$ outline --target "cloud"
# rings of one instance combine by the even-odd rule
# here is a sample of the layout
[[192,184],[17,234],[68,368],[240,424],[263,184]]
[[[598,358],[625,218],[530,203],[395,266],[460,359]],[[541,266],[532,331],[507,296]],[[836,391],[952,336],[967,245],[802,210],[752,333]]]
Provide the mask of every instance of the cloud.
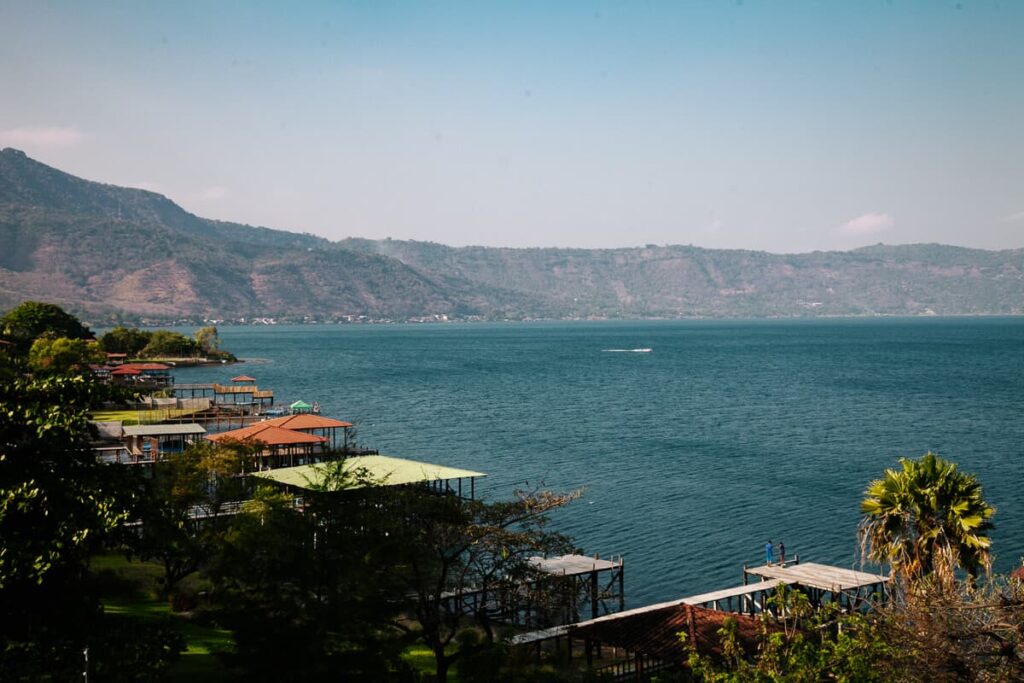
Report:
[[76,146],[89,137],[74,127],[19,127],[0,131],[0,147],[8,146],[51,149],[62,149]]
[[721,232],[724,226],[721,220],[716,219],[703,226],[703,232],[711,234],[717,234]]
[[1024,211],[1010,214],[999,219],[1001,223],[1002,222],[1013,222],[1018,221],[1024,219]]
[[838,227],[836,231],[842,235],[855,236],[859,236],[868,235],[881,232],[893,227],[895,221],[893,217],[887,213],[869,212],[853,219]]
[[211,186],[199,192],[197,198],[204,201],[216,201],[222,199],[228,195],[228,189],[221,186]]

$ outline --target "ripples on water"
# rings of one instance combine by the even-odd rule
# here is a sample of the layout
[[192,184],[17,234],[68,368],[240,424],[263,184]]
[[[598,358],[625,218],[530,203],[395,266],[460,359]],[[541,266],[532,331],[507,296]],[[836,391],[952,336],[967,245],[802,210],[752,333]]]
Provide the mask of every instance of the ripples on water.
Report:
[[[540,482],[558,490],[586,486],[585,498],[557,514],[557,528],[571,534],[589,552],[626,555],[628,602],[637,605],[739,584],[742,564],[760,563],[765,539],[785,540],[789,556],[848,566],[857,562],[855,530],[860,496],[866,485],[901,455],[918,456],[931,448],[981,477],[988,500],[998,508],[994,538],[998,569],[1012,568],[1024,552],[1021,479],[1024,444],[1024,319],[915,319],[773,322],[697,322],[222,328],[225,346],[240,356],[270,360],[251,369],[262,387],[274,388],[279,403],[319,400],[325,414],[357,421],[360,442],[386,453],[488,472],[478,489],[493,497],[507,496],[515,486]],[[238,367],[179,370],[178,381],[227,381]],[[651,353],[606,353],[602,350],[652,348]]]

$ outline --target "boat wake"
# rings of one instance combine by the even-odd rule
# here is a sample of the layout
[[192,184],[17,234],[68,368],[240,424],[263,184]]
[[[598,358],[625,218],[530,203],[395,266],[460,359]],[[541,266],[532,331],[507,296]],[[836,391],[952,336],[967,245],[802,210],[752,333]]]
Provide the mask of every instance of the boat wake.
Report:
[[652,352],[652,348],[635,348],[633,349],[602,349],[602,352],[615,353],[648,353]]

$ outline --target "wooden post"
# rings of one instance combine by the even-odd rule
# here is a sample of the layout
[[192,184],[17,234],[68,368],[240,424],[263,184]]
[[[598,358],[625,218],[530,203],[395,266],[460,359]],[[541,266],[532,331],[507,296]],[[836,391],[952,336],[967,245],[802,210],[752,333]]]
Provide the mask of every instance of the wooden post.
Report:
[[748,585],[747,565],[743,564],[743,575],[742,579],[743,581],[743,585]]
[[618,580],[619,584],[619,605],[620,611],[625,611],[624,584],[624,559],[620,559],[620,564]]
[[592,618],[595,619],[598,617],[598,574],[596,570],[591,572],[590,581],[590,593]]

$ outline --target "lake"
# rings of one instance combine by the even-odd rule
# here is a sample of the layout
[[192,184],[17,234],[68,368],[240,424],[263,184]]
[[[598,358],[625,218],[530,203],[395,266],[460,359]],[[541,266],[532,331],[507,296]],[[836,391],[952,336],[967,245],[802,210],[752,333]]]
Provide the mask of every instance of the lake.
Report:
[[627,605],[635,606],[740,584],[742,564],[761,564],[765,539],[784,540],[788,556],[845,566],[858,565],[858,503],[867,484],[903,456],[918,456],[931,449],[982,479],[987,500],[997,508],[994,549],[1000,571],[1018,565],[1024,549],[1024,318],[785,320],[234,327],[220,328],[224,348],[252,361],[241,366],[181,369],[177,381],[225,381],[242,371],[255,377],[261,387],[274,389],[278,404],[318,400],[325,415],[357,422],[358,442],[387,454],[487,472],[477,489],[489,498],[508,497],[516,487],[586,488],[584,498],[555,515],[557,529],[571,534],[590,553],[625,556]]

